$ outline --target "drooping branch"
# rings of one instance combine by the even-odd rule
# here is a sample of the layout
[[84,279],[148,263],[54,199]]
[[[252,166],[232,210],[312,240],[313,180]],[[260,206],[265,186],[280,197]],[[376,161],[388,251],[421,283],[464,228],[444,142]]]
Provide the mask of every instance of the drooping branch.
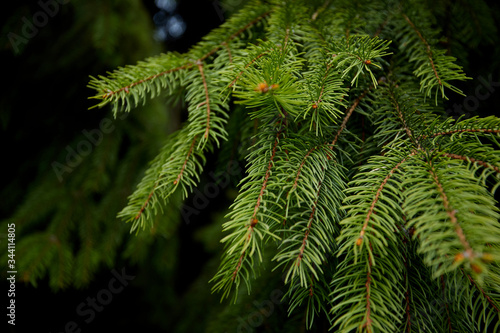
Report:
[[311,210],[311,211],[306,229],[299,252],[299,253],[296,260],[297,266],[299,266],[303,257],[303,255],[311,229],[313,220],[315,216],[317,203],[322,184],[320,180],[318,185],[318,189],[316,194],[316,198],[312,205]]
[[367,332],[372,332],[372,325],[371,312],[370,287],[371,289],[372,275],[371,277],[372,264],[370,260],[368,263],[367,279],[365,284],[366,292],[366,311],[365,322],[362,326],[367,328]]
[[245,250],[243,250],[238,261],[237,265],[232,274],[232,280],[235,279],[240,269],[243,260],[246,255],[246,246],[250,241],[254,231],[254,227],[257,225],[258,221],[256,217],[265,191],[267,187],[269,177],[271,173],[271,170],[274,164],[274,160],[277,149],[277,147],[282,130],[280,129],[277,134],[274,142],[273,147],[265,175],[263,181],[254,209],[252,217],[248,225],[247,230],[247,235],[244,242],[244,246]]
[[149,194],[146,200],[143,204],[139,211],[135,217],[136,220],[138,220],[141,216],[144,211],[148,205],[155,192],[157,183],[155,183],[154,187]]
[[500,310],[499,308],[491,298],[477,283],[474,279],[461,268],[460,267],[461,272],[466,276],[474,287],[480,292],[490,305],[494,308],[496,312],[500,314]]
[[[161,175],[160,175],[153,185],[153,187],[148,196],[135,216],[135,220],[138,220],[142,215],[146,209],[154,195],[158,185],[160,181],[163,176]],[[178,175],[176,179],[172,182],[175,187],[181,179],[189,159],[192,153],[197,137],[195,136],[193,139],[188,152],[182,165]]]
[[447,195],[444,190],[443,186],[439,180],[438,176],[435,169],[432,164],[428,161],[429,167],[429,172],[435,184],[443,202],[443,206],[449,218],[450,222],[453,226],[458,237],[464,249],[465,253],[467,253],[470,259],[473,255],[473,251],[469,244],[461,227],[458,222],[456,215],[456,210],[451,206]]
[[439,85],[442,86],[442,83],[440,78],[438,74],[434,63],[432,51],[430,45],[427,40],[426,40],[418,29],[415,25],[409,18],[406,14],[403,14],[404,19],[408,22],[420,39],[425,46],[427,55],[433,71],[435,76],[438,81]]
[[409,139],[410,139],[416,143],[418,149],[421,149],[420,144],[418,138],[414,137],[413,133],[412,132],[407,123],[402,111],[399,103],[396,98],[392,89],[389,89],[390,97],[395,108],[398,116]]
[[[123,91],[129,93],[129,90],[134,87],[155,79],[162,76],[178,71],[191,68],[213,55],[223,47],[228,47],[228,42],[232,40],[250,28],[270,14],[270,11],[268,11],[258,16],[253,20],[249,22],[243,27],[231,35],[225,40],[195,61],[193,62],[188,62],[181,66],[174,68],[166,70],[156,74],[131,83],[114,91],[109,91],[105,94],[101,96],[104,100],[114,95]],[[230,52],[229,54],[230,58],[231,56]]]
[[411,157],[415,155],[417,151],[413,151],[413,152],[403,159],[392,168],[382,182],[376,192],[375,196],[367,213],[359,236],[356,241],[356,245],[360,246],[362,244],[366,230],[369,224],[371,217],[374,212],[375,207],[384,188],[387,183],[396,170]]
[[118,89],[114,91],[108,91],[106,94],[102,95],[102,98],[105,99],[109,98],[116,94],[121,92],[124,91],[129,94],[130,89],[134,87],[155,79],[159,77],[164,76],[171,73],[185,69],[187,69],[194,66],[194,64],[192,63],[187,63],[183,65],[175,68],[169,69],[151,76],[147,77],[123,87]]
[[291,190],[295,189],[297,187],[300,175],[301,175],[302,169],[306,161],[306,160],[314,150],[315,150],[319,147],[313,147],[308,151],[302,160],[297,171],[296,176],[294,180],[294,183]]

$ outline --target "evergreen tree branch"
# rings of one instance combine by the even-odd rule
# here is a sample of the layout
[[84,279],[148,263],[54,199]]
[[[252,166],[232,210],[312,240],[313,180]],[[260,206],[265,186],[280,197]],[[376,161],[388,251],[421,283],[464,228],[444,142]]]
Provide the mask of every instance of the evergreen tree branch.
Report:
[[392,89],[387,89],[389,90],[390,98],[395,109],[398,117],[408,137],[415,145],[417,149],[421,149],[421,147],[418,138],[413,134],[401,109],[401,107]]
[[[435,96],[435,104],[437,105],[439,91],[442,99],[447,99],[444,89],[445,87],[456,93],[463,95],[462,91],[448,82],[454,80],[458,80],[462,81],[468,79],[463,72],[462,67],[455,63],[456,59],[453,57],[445,55],[446,50],[436,49],[434,40],[431,44],[430,40],[434,34],[430,25],[430,21],[427,19],[429,14],[427,9],[422,8],[418,11],[418,16],[412,17],[403,11],[401,15],[403,22],[396,24],[396,38],[401,39],[400,49],[407,54],[409,61],[415,65],[414,75],[420,79],[420,91],[423,92],[425,97],[430,97]],[[418,20],[418,26],[414,23]],[[411,7],[412,3],[407,5]]]
[[[348,89],[343,87],[343,81],[340,77],[340,74],[335,67],[331,59],[331,55],[327,54],[322,54],[318,58],[313,54],[309,65],[313,68],[304,74],[304,81],[310,100],[309,104],[302,115],[302,119],[310,118],[310,131],[314,126],[316,130],[316,135],[320,135],[322,128],[331,126],[336,123],[336,119],[340,116],[341,111],[339,109],[340,106],[345,107],[343,101],[346,97]],[[312,49],[310,52],[314,52]]]
[[[342,195],[336,187],[342,184],[341,173],[329,161],[329,149],[324,146],[308,158],[308,162],[306,166],[301,162],[299,169],[305,168],[307,175],[299,184],[288,185],[283,189],[283,193],[287,193],[286,200],[286,207],[300,205],[304,205],[308,207],[306,211],[289,211],[285,208],[285,220],[290,216],[288,229],[283,229],[281,251],[273,258],[279,263],[277,267],[282,266],[286,267],[287,273],[285,277],[285,284],[297,277],[302,287],[306,287],[313,278],[318,280],[322,265],[331,250],[332,236],[336,222],[331,213],[339,211],[340,203],[338,197]],[[298,174],[296,167],[299,160],[293,152],[289,152],[290,160],[290,168]],[[320,178],[316,181],[309,178],[309,174],[319,174]],[[283,178],[291,173],[288,168],[283,171]],[[334,184],[330,177],[337,180]]]
[[[285,284],[290,284],[287,294],[290,298],[289,314],[301,304],[306,303],[306,326],[311,328],[315,314],[321,311],[327,313],[324,303],[328,298],[330,291],[324,276],[325,266],[335,247],[333,237],[336,232],[337,219],[341,203],[343,183],[343,174],[332,157],[333,153],[327,145],[312,145],[308,142],[317,143],[317,138],[287,138],[290,143],[283,145],[287,152],[288,159],[279,169],[279,176],[285,183],[281,193],[286,194],[284,211],[285,219],[280,235],[282,239],[278,252],[273,259],[278,262],[275,268],[282,267],[285,271]],[[297,206],[305,208],[297,209]]]
[[91,77],[89,84],[90,88],[97,90],[97,94],[93,98],[101,100],[95,107],[103,107],[109,103],[113,103],[113,110],[115,114],[124,107],[127,112],[140,101],[144,101],[148,93],[153,98],[165,89],[167,94],[172,94],[175,88],[179,86],[184,71],[197,67],[199,63],[207,60],[240,36],[266,18],[270,13],[269,8],[258,1],[253,1],[239,13],[233,16],[219,27],[215,29],[198,44],[191,49],[187,54],[181,55],[170,53],[148,59],[144,62],[140,62],[135,66],[128,66],[109,73],[108,77],[101,76],[97,78]]
[[[247,172],[222,226],[224,251],[217,271],[211,280],[212,290],[236,301],[242,282],[249,292],[258,266],[265,263],[283,271],[289,317],[302,306],[306,313],[300,317],[310,329],[317,316],[325,313],[334,332],[445,332],[484,332],[500,328],[499,295],[500,228],[498,208],[493,196],[500,183],[500,120],[496,117],[463,119],[444,118],[442,100],[447,98],[444,89],[463,93],[451,83],[468,79],[448,49],[441,49],[437,32],[450,26],[439,21],[450,4],[434,7],[422,2],[352,1],[253,1],[182,56],[171,52],[91,81],[101,105],[112,104],[116,109],[129,108],[161,93],[173,95],[184,89],[189,112],[186,124],[168,140],[119,216],[133,223],[132,231],[148,223],[157,228],[153,215],[167,203],[185,198],[199,181],[208,153],[219,147],[221,159],[247,159]],[[65,259],[65,253],[58,250],[50,259],[61,264]],[[53,272],[59,282],[65,279],[58,265]],[[79,259],[92,265],[92,252]],[[87,237],[88,245],[98,241]],[[425,102],[433,98],[433,106]]]
[[433,58],[433,54],[430,46],[426,39],[422,36],[422,34],[417,28],[413,22],[409,19],[407,15],[403,13],[402,15],[415,32],[424,45],[425,47],[428,58],[433,72],[437,80],[439,85],[442,86],[441,78],[440,77],[436,69]]
[[476,290],[478,290],[482,296],[495,311],[499,316],[500,314],[500,308],[498,304],[484,291],[472,277],[463,270],[463,268],[460,268],[460,270],[467,278],[469,280]]
[[404,297],[405,319],[401,326],[401,331],[412,332],[420,332],[426,330],[435,331],[439,331],[435,323],[439,320],[435,320],[434,316],[439,317],[439,312],[434,312],[432,306],[429,307],[430,298],[438,293],[435,282],[429,279],[429,274],[426,267],[422,263],[416,252],[416,242],[411,240],[415,229],[404,229],[408,226],[400,226],[400,232],[402,239],[402,249],[404,261],[404,271],[405,293]]
[[441,160],[438,156],[428,156],[408,170],[409,176],[403,184],[408,189],[405,204],[409,226],[414,227],[420,239],[420,251],[424,257],[424,263],[430,267],[434,278],[463,265],[482,281],[484,277],[489,275],[488,267],[481,258],[491,255],[496,256],[496,248],[488,248],[485,244],[491,241],[496,244],[498,242],[493,235],[500,235],[500,230],[496,221],[498,217],[492,199],[487,196],[479,199],[479,193],[487,194],[485,188],[475,183],[472,171],[468,169],[459,161],[447,158]]
[[360,103],[363,98],[365,97],[369,90],[365,90],[359,97],[355,99],[355,100],[351,106],[348,110],[341,124],[339,129],[337,131],[333,140],[330,145],[331,149],[335,146],[342,132],[346,127],[347,123],[353,112]]
[[500,167],[491,164],[481,160],[476,159],[471,157],[455,154],[443,152],[439,152],[444,156],[472,163],[477,163],[477,164],[490,169],[496,172],[496,173],[500,173]]
[[456,215],[457,211],[452,207],[451,207],[447,196],[439,179],[435,169],[431,162],[427,161],[429,165],[428,170],[437,188],[438,193],[442,200],[444,210],[445,210],[450,222],[453,226],[456,234],[460,241],[467,256],[472,256],[473,252],[464,234],[463,230],[458,223]]
[[[403,165],[414,159],[415,151],[403,156],[391,153],[382,157],[372,158],[367,166],[362,168],[368,171],[361,171],[351,183],[347,192],[352,194],[345,199],[349,204],[343,208],[348,209],[347,217],[340,222],[343,227],[337,241],[339,245],[338,256],[346,254],[333,280],[334,290],[332,294],[332,312],[336,319],[334,323],[340,329],[346,331],[356,328],[360,331],[371,332],[375,330],[395,331],[394,324],[400,322],[399,315],[393,315],[393,311],[400,313],[402,304],[393,301],[401,299],[399,284],[401,284],[404,261],[397,249],[399,240],[395,233],[398,229],[396,224],[401,218],[399,187],[398,179]],[[383,282],[393,285],[394,292],[391,296],[391,302],[382,307],[381,291],[378,286]],[[355,296],[343,291],[352,287],[356,292]]]
[[[230,214],[231,218],[228,222],[224,223],[224,231],[233,231],[221,240],[227,246],[218,271],[211,281],[214,282],[213,291],[223,291],[222,298],[228,297],[233,285],[237,289],[242,279],[250,289],[248,268],[253,270],[253,256],[256,251],[260,262],[262,258],[258,242],[268,235],[275,238],[277,237],[269,231],[269,226],[264,220],[272,218],[264,212],[260,212],[260,208],[266,200],[264,198],[268,187],[272,169],[276,162],[280,139],[283,134],[284,119],[282,119],[276,133],[273,137],[272,146],[267,161],[267,167],[262,175],[258,162],[263,161],[263,156],[258,155],[262,147],[262,143],[256,143],[259,149],[252,152],[253,160],[253,166],[249,170],[249,174],[246,178],[242,190],[233,205],[233,209]],[[238,294],[234,294],[235,301]]]
[[[357,86],[359,78],[365,71],[368,73],[373,86],[377,88],[378,82],[370,67],[382,68],[375,60],[391,54],[388,50],[391,41],[384,41],[377,37],[364,36],[363,37],[352,36],[333,44],[329,47],[333,57],[333,61],[336,66],[337,67],[342,70],[342,78],[343,78],[349,75],[353,77],[350,82],[353,85]],[[350,70],[355,70],[353,75]]]
[[377,190],[374,198],[367,213],[358,238],[357,237],[356,244],[357,246],[361,246],[368,226],[371,218],[375,208],[379,200],[381,194],[384,188],[389,180],[392,176],[400,167],[404,163],[410,158],[416,154],[416,151],[413,151],[406,157],[399,162],[391,169],[387,175],[383,180]]
[[[189,149],[182,165],[179,173],[177,177],[172,184],[177,185],[182,178],[188,162],[192,154],[193,150],[194,147],[197,140],[197,139],[196,135],[193,139]],[[208,129],[208,124],[207,127]]]
[[198,135],[194,135],[189,142],[182,142],[184,135],[189,134],[192,126],[186,126],[185,128],[177,132],[168,138],[167,142],[160,153],[151,164],[144,177],[138,185],[136,190],[129,198],[129,203],[117,216],[128,222],[132,222],[131,231],[139,230],[138,227],[144,229],[147,223],[153,221],[152,216],[157,214],[158,210],[162,208],[162,202],[168,202],[169,197],[177,190],[180,189],[185,197],[189,194],[187,188],[191,188],[195,183],[202,168],[201,163],[204,163],[203,150],[196,147],[200,140]]

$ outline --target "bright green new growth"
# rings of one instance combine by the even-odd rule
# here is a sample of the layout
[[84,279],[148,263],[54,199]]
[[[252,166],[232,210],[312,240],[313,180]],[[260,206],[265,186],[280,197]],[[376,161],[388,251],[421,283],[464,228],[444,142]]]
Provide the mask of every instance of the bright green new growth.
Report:
[[[283,273],[290,313],[304,307],[307,328],[320,313],[329,317],[332,331],[349,332],[453,331],[468,332],[499,330],[500,230],[498,210],[493,195],[500,184],[500,119],[495,117],[462,119],[445,118],[441,105],[447,94],[462,93],[454,84],[467,78],[454,58],[438,45],[435,17],[441,6],[426,6],[425,2],[369,1],[252,1],[186,54],[165,54],[91,80],[90,86],[97,90],[98,106],[112,105],[115,115],[160,94],[176,95],[184,90],[189,116],[184,127],[170,137],[119,216],[132,224],[132,232],[151,225],[152,217],[173,194],[180,192],[184,198],[196,187],[205,164],[205,154],[237,140],[247,164],[246,175],[239,186],[239,192],[223,225],[225,250],[218,270],[212,280],[213,290],[236,300],[237,290],[243,282],[250,293],[251,282],[264,262]],[[227,123],[231,118],[243,118],[237,136],[230,136]],[[430,303],[431,296],[440,302],[439,307]]]

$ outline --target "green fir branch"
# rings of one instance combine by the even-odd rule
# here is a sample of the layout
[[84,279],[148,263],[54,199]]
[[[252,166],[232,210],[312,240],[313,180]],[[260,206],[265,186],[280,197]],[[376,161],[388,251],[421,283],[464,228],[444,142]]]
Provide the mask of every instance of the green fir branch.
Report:
[[250,164],[247,177],[243,181],[240,193],[233,204],[232,209],[228,216],[229,220],[223,224],[223,231],[229,233],[220,241],[226,243],[225,252],[217,273],[212,280],[214,291],[221,291],[223,299],[228,297],[233,286],[237,289],[243,280],[250,292],[250,276],[253,271],[254,261],[262,262],[261,245],[266,238],[280,239],[273,232],[273,225],[279,223],[279,218],[273,212],[273,206],[280,204],[275,201],[271,184],[274,179],[272,170],[281,158],[280,140],[283,134],[283,120],[271,136],[265,130],[260,134],[254,150],[251,151],[248,157]]
[[[448,49],[440,48],[438,35],[445,26],[432,18],[442,17],[448,5],[411,1],[400,3],[393,1],[272,1],[251,1],[185,54],[167,53],[93,79],[88,85],[96,91],[97,106],[111,105],[115,114],[120,110],[128,110],[159,94],[176,95],[183,91],[187,109],[187,120],[180,130],[169,136],[118,217],[132,224],[131,232],[148,227],[151,234],[177,229],[174,220],[162,224],[157,214],[166,205],[170,208],[181,203],[198,185],[209,154],[218,150],[220,161],[246,160],[247,168],[222,227],[222,257],[212,280],[212,291],[236,302],[241,284],[249,291],[261,265],[271,265],[269,272],[282,271],[289,317],[300,309],[307,328],[313,328],[318,317],[325,316],[333,332],[410,332],[433,331],[482,332],[499,327],[500,237],[498,206],[493,196],[500,183],[500,121],[497,117],[445,119],[442,104],[448,90],[462,94],[455,84],[468,78]],[[84,225],[81,229],[84,251],[73,259],[62,245],[44,248],[46,260],[29,268],[33,281],[43,275],[47,265],[58,260],[52,273],[57,284],[65,281],[62,264],[82,266],[90,270],[99,262],[91,247],[100,240],[89,235],[100,231]],[[124,255],[138,262],[147,255],[128,246]]]
[[433,30],[430,26],[430,20],[425,18],[430,14],[426,9],[419,9],[419,15],[414,17],[407,13],[401,13],[402,21],[394,26],[398,30],[395,37],[400,41],[399,47],[402,52],[406,53],[409,63],[413,63],[414,69],[413,73],[420,81],[420,91],[427,97],[431,99],[433,95],[436,105],[439,97],[446,99],[445,88],[459,94],[464,95],[462,91],[450,83],[450,81],[461,81],[469,79],[463,71],[461,66],[455,63],[457,59],[446,54],[446,50],[438,49],[435,45],[436,42],[433,37]]

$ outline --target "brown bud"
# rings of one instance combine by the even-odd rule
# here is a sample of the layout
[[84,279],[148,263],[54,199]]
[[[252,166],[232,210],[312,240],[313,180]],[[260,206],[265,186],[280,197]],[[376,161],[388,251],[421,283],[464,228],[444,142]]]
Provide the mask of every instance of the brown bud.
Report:
[[475,273],[480,274],[482,272],[482,268],[475,264],[471,264],[471,268]]
[[455,255],[454,259],[454,263],[459,263],[463,261],[464,260],[464,256],[463,253],[459,253]]

